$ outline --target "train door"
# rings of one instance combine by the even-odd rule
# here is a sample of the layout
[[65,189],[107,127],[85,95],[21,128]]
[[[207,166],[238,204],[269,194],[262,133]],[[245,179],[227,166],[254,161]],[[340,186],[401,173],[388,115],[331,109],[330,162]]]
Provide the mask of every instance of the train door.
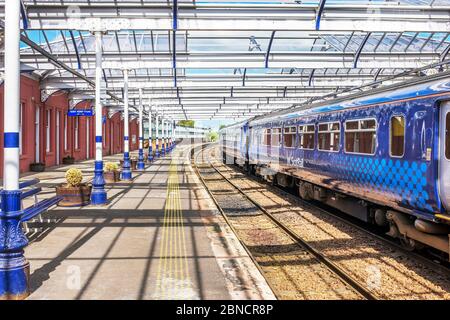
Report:
[[443,204],[447,211],[450,211],[450,144],[450,102],[443,102],[440,108],[440,134],[439,138],[440,142],[439,172],[440,196]]

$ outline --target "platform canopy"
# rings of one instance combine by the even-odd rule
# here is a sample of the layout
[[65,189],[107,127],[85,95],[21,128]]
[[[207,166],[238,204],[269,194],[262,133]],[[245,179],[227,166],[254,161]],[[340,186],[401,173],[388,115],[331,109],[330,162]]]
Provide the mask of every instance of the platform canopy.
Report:
[[[123,69],[129,70],[129,96],[132,105],[137,105],[139,89],[143,90],[144,104],[156,106],[176,119],[241,119],[302,103],[340,91],[365,90],[379,84],[386,85],[426,74],[424,67],[434,65],[434,72],[447,70],[450,47],[450,0],[318,0],[300,1],[286,0],[276,1],[258,0],[196,1],[192,0],[164,1],[123,0],[119,1],[35,0],[22,0],[23,27],[21,60],[25,70],[31,70],[40,77],[43,92],[48,95],[57,90],[69,90],[73,103],[94,97],[95,62],[95,31],[103,31],[103,57],[104,103],[113,110],[120,110],[123,102]],[[0,16],[4,19],[3,7]]]

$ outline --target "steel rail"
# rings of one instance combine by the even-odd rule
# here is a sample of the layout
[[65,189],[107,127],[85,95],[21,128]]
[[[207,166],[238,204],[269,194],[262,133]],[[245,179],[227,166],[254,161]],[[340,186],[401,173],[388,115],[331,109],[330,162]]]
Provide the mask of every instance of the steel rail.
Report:
[[267,284],[277,299],[280,300],[280,295],[270,283],[266,277],[265,273],[262,269],[254,256],[247,247],[244,242],[241,238],[223,210],[219,204],[217,200],[208,187],[198,168],[197,164],[197,160],[199,156],[204,150],[207,146],[207,144],[202,144],[199,151],[195,152],[195,146],[191,150],[191,157],[194,171],[196,173],[205,189],[209,195],[223,218],[236,237],[239,242],[246,252],[248,256],[249,256],[253,263],[265,280]]
[[412,258],[417,260],[433,269],[439,269],[439,273],[442,275],[450,278],[450,269],[443,265],[435,262],[424,256],[416,252],[410,251],[392,240],[392,239],[376,233],[350,220],[340,216],[330,211],[298,197],[284,190],[277,186],[274,186],[264,181],[260,181],[255,177],[247,174],[242,169],[238,168],[239,171],[244,174],[250,179],[258,183],[263,184],[272,191],[287,198],[295,203],[297,203],[309,209],[312,209],[329,216],[338,221],[354,228],[377,239],[390,246],[394,249],[398,250]]
[[320,262],[326,266],[331,271],[363,297],[368,300],[378,300],[379,298],[377,295],[371,292],[361,283],[343,270],[333,262],[313,247],[289,227],[280,221],[257,202],[247,195],[243,190],[224,175],[217,167],[213,165],[210,159],[208,159],[210,167],[216,171],[220,176],[232,186],[242,195],[262,212],[274,223],[280,228],[300,246],[311,254]]

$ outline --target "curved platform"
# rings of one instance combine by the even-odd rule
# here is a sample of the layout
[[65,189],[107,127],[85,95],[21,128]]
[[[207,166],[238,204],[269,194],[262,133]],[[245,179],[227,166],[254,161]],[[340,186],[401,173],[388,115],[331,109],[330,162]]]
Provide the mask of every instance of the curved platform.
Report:
[[[54,207],[43,218],[55,221],[54,225],[37,235],[26,249],[26,255],[31,265],[30,285],[32,290],[29,299],[274,299],[274,295],[246,252],[216,210],[214,205],[190,166],[190,146],[181,144],[169,155],[154,162],[142,172],[136,172],[132,182],[120,182],[106,186],[109,203],[102,207],[87,206],[80,209]],[[44,197],[51,196],[55,185],[63,181],[65,167],[55,167],[46,172],[32,175],[40,179]],[[93,174],[91,160],[76,164],[86,175],[86,180]],[[118,155],[109,158],[117,161],[122,157]]]

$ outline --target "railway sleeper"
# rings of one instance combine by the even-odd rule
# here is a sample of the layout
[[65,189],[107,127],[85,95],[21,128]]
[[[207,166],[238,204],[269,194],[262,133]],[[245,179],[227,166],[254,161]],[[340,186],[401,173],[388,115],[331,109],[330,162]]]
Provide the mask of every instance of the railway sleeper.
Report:
[[277,173],[276,176],[276,183],[281,186],[287,188],[291,188],[295,186],[295,179],[291,176],[281,173]]
[[303,200],[308,201],[315,200],[337,209],[365,222],[386,228],[388,235],[394,238],[398,238],[404,247],[411,250],[418,249],[428,246],[436,249],[449,255],[450,261],[450,228],[420,219],[411,219],[411,217],[402,213],[377,206],[368,202],[315,185],[309,182],[297,179],[278,172],[265,165],[256,165],[254,168],[256,175],[260,176],[266,181],[278,184],[283,187],[290,187],[297,186],[299,195]]

